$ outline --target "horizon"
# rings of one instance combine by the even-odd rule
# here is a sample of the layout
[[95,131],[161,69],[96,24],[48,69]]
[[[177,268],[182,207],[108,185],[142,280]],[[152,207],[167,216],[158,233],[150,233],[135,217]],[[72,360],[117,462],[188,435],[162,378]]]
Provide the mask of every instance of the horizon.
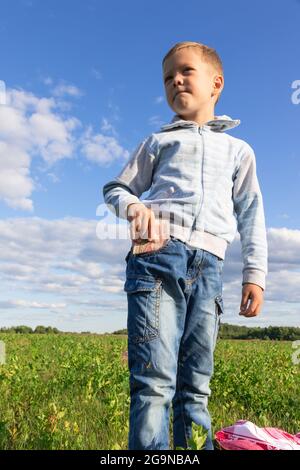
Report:
[[1,4],[0,37],[2,65],[0,75],[0,222],[0,324],[14,326],[26,323],[32,328],[44,322],[61,330],[118,331],[126,327],[125,257],[130,248],[129,239],[99,239],[96,226],[105,215],[102,187],[120,172],[141,140],[172,120],[174,112],[168,107],[164,91],[161,66],[162,58],[175,43],[186,40],[201,42],[215,48],[223,62],[225,85],[214,113],[241,120],[241,125],[227,132],[233,136],[248,142],[255,151],[258,177],[264,205],[269,255],[263,307],[258,317],[245,318],[238,315],[242,289],[242,261],[239,234],[226,251],[223,272],[224,320],[234,325],[252,327],[298,327],[300,307],[300,214],[298,204],[300,197],[299,133],[300,111],[300,73],[297,58],[299,39],[300,0],[289,0],[283,4],[254,1],[246,4],[233,0],[225,3],[220,0],[211,5],[192,0],[184,10],[178,0],[170,6],[154,0],[151,4],[111,2],[107,5],[96,1],[62,0],[58,3],[48,0],[3,0]]

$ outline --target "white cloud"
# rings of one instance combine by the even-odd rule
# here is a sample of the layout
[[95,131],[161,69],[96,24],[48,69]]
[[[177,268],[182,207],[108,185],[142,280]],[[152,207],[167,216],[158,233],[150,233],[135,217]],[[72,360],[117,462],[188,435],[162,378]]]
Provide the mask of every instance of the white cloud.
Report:
[[2,80],[0,80],[0,105],[5,105],[6,103],[6,86],[4,81]]
[[276,266],[277,263],[286,268],[291,268],[297,266],[300,262],[300,230],[293,230],[286,228],[269,228],[268,231],[268,237],[269,249],[271,252],[272,261]]
[[53,172],[49,172],[48,174],[47,172],[47,175],[49,178],[53,183],[56,183],[60,182],[60,178],[54,173]]
[[89,160],[102,166],[108,166],[116,160],[119,159],[126,161],[129,156],[129,152],[122,147],[114,137],[94,133],[90,125],[86,130],[84,134],[81,139],[82,145],[81,151],[85,157]]
[[83,95],[83,91],[74,85],[63,83],[59,83],[52,91],[54,96],[58,96],[60,97],[65,95],[69,95],[73,97],[79,97]]
[[123,289],[120,277],[122,273],[122,266],[120,262],[124,259],[129,241],[123,240],[118,242],[118,246],[113,247],[113,242],[109,240],[99,240],[96,236],[96,227],[97,221],[89,221],[77,218],[69,218],[54,220],[48,220],[35,217],[0,220],[0,250],[2,254],[0,262],[0,282],[19,282],[19,288],[26,292],[56,293],[58,296],[70,294],[82,298],[86,295],[103,290],[103,292],[119,292]]
[[102,119],[101,131],[106,132],[110,132],[114,135],[117,136],[117,133],[113,125],[105,118]]
[[60,303],[56,304],[41,302],[29,301],[21,299],[16,299],[18,300],[0,301],[0,308],[23,308],[44,309],[63,309],[67,306],[66,305],[65,303]]
[[[36,217],[27,217],[4,220],[0,221],[0,283],[1,287],[0,298],[1,318],[7,308],[9,312],[9,319],[13,318],[14,309],[18,310],[20,317],[20,306],[28,313],[39,308],[50,314],[55,311],[59,318],[69,322],[69,330],[73,330],[71,320],[75,318],[69,311],[76,312],[76,318],[87,318],[89,313],[98,309],[99,317],[106,311],[105,321],[111,318],[111,331],[118,329],[114,315],[118,315],[125,325],[127,307],[124,286],[126,267],[124,259],[130,247],[130,240],[99,240],[96,236],[96,221],[77,218],[68,218],[53,220],[47,220]],[[236,239],[227,252],[224,265],[223,290],[225,314],[222,318],[223,322],[243,324],[250,326],[285,325],[299,325],[300,293],[298,288],[300,281],[300,230],[294,230],[274,228],[268,230],[269,260],[269,270],[263,308],[261,313],[257,318],[247,319],[238,315],[242,285],[242,265],[240,257],[240,242]],[[61,309],[65,312],[65,317],[60,316]],[[81,330],[87,327],[83,324]]]
[[74,117],[64,118],[57,110],[57,101],[53,98],[39,98],[29,92],[23,90],[7,89],[7,106],[0,106],[0,199],[4,200],[11,208],[33,211],[32,193],[36,186],[30,174],[32,158],[37,155],[42,158],[47,166],[51,166],[55,162],[64,158],[73,158],[76,147],[74,132],[80,125],[80,121]]
[[48,165],[51,165],[55,162],[63,158],[73,158],[76,146],[75,138],[71,135],[73,130],[80,125],[79,120],[73,117],[65,120],[54,114],[44,114],[36,113],[30,116],[29,121],[30,127],[35,136],[35,142],[36,150]]
[[[63,159],[68,159],[80,156],[98,165],[107,167],[117,160],[126,161],[131,154],[121,146],[117,138],[117,133],[114,127],[106,118],[102,118],[101,133],[94,132],[92,126],[83,126],[80,120],[69,113],[71,106],[69,102],[62,99],[61,96],[67,94],[74,97],[81,94],[80,90],[72,85],[60,84],[54,88],[56,96],[47,98],[39,97],[28,91],[18,89],[8,89],[6,93],[7,100],[6,105],[0,105],[0,199],[12,208],[27,211],[33,211],[32,192],[41,189],[37,175],[34,180],[31,175],[33,160],[39,158],[44,164],[38,166],[39,171],[46,171],[54,183],[59,181],[49,169],[57,162]],[[45,84],[53,84],[53,80],[49,76],[43,79]],[[108,136],[108,132],[113,135]]]

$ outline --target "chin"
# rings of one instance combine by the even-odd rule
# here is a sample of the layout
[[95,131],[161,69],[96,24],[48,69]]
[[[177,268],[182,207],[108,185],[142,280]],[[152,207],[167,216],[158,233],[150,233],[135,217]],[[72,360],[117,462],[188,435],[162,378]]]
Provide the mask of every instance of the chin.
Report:
[[176,112],[180,117],[181,115],[184,119],[188,119],[188,117],[187,116],[192,114],[193,112],[194,111],[186,110],[177,110]]

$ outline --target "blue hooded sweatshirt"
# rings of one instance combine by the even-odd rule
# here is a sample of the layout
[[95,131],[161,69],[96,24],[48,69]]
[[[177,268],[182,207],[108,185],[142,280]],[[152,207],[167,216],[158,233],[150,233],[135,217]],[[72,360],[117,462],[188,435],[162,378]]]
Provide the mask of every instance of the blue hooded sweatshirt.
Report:
[[[262,196],[257,178],[255,154],[251,146],[243,140],[232,136],[223,131],[239,126],[241,120],[232,120],[228,115],[218,116],[202,125],[192,121],[184,120],[175,114],[172,121],[147,137],[137,146],[126,165],[114,179],[103,186],[103,197],[110,210],[120,218],[127,219],[127,206],[133,203],[142,203],[153,210],[155,215],[168,220],[170,225],[170,234],[184,242],[189,248],[200,248],[210,252],[224,259],[226,250],[238,231],[242,245],[243,275],[242,284],[249,283],[258,284],[264,291],[268,260],[266,229]],[[147,198],[141,199],[142,194],[150,189]]]

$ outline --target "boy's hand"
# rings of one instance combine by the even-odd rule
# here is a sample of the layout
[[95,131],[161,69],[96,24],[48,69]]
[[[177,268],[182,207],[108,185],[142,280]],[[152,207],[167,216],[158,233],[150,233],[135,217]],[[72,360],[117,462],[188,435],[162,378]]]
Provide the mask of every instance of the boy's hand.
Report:
[[[251,283],[247,283],[243,285],[242,294],[242,298],[240,306],[240,311],[239,315],[242,315],[246,317],[250,317],[257,316],[260,312],[263,301],[263,289],[259,286],[255,284]],[[247,309],[247,303],[250,299],[250,303]]]
[[134,203],[128,205],[127,212],[127,219],[130,223],[130,235],[132,240],[132,244],[134,248],[134,253],[142,253],[160,249],[164,244],[166,239],[170,238],[163,229],[163,225],[158,224],[153,211],[141,203]]
[[132,240],[138,241],[142,239],[146,239],[149,241],[154,241],[158,239],[158,234],[156,228],[156,221],[154,212],[141,203],[134,203],[128,205],[127,212],[127,219],[130,223],[130,235]]

